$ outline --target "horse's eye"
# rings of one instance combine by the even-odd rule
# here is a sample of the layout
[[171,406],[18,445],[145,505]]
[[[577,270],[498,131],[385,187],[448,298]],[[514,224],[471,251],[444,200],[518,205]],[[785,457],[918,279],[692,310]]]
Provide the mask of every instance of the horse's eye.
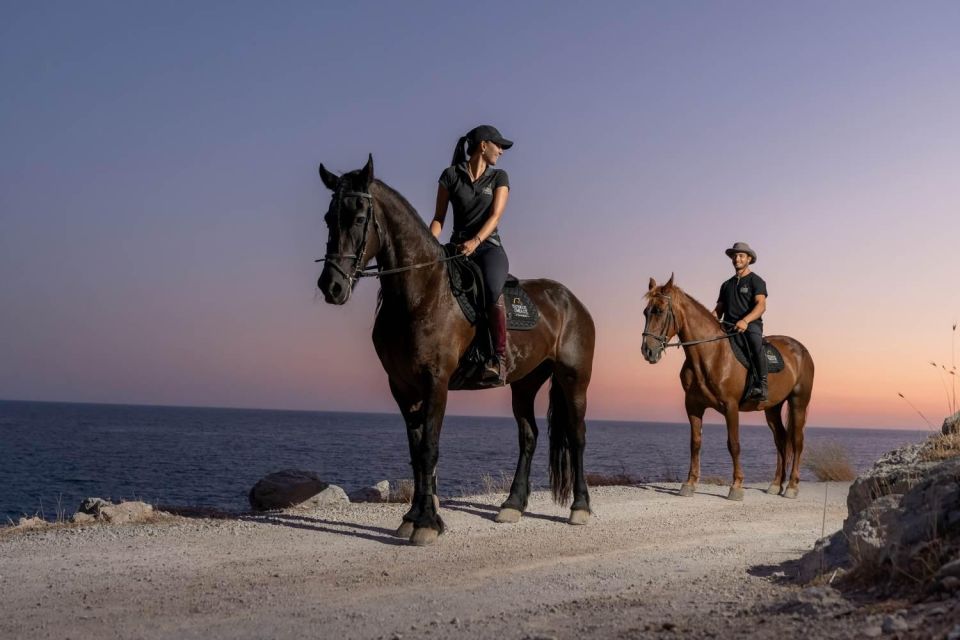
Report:
[[354,221],[355,226],[356,225],[360,225],[364,223],[366,219],[364,216],[357,216]]
[[661,313],[660,309],[655,307],[653,308],[650,309],[650,310],[652,314],[657,315]]

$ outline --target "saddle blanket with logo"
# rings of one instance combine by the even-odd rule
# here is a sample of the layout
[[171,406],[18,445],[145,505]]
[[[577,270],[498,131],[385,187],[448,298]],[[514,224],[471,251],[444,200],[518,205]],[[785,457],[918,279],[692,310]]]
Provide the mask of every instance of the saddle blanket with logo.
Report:
[[[479,320],[483,321],[484,308],[483,299],[483,279],[478,265],[470,260],[459,259],[447,262],[451,288],[465,316],[472,325],[476,325]],[[508,275],[503,291],[508,331],[529,330],[536,326],[539,316],[539,311],[531,298],[523,289],[515,276]],[[445,256],[450,256],[459,252],[458,248],[453,243],[444,245]]]
[[[768,373],[778,373],[784,369],[784,363],[782,355],[773,345],[765,341],[763,343],[765,357],[767,361]],[[746,338],[742,334],[733,337],[730,342],[737,360],[750,371],[752,368],[752,364],[747,354],[748,347],[746,342]]]

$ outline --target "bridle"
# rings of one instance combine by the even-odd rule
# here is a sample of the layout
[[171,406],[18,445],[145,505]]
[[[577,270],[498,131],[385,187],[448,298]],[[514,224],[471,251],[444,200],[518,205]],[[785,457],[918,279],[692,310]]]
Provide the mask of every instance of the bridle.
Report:
[[[675,327],[679,335],[679,327],[672,304],[672,298],[668,295],[661,293],[657,293],[652,295],[667,300],[667,313],[662,328],[663,334],[656,334],[646,331],[641,334],[644,338],[648,337],[652,338],[660,343],[662,349],[669,347],[681,347],[717,341],[727,339],[736,335],[736,332],[726,333],[724,335],[703,339],[682,342],[678,341],[671,344],[667,335],[671,322]],[[721,324],[732,325],[732,323],[721,321]]]
[[[316,263],[325,262],[347,279],[350,287],[360,278],[369,277],[380,277],[443,263],[465,257],[462,253],[441,257],[436,260],[389,269],[381,269],[379,265],[374,265],[370,267],[363,267],[363,256],[365,252],[369,225],[372,219],[376,231],[379,245],[384,246],[383,234],[375,214],[374,205],[375,201],[371,193],[362,191],[336,191],[337,244],[338,252],[334,254],[328,253],[323,258],[314,260]],[[344,197],[358,197],[369,201],[369,213],[364,222],[362,239],[354,255],[344,255],[340,247],[342,239],[342,232],[340,223],[342,202]],[[352,273],[347,273],[334,261],[339,259],[353,260],[355,265]]]

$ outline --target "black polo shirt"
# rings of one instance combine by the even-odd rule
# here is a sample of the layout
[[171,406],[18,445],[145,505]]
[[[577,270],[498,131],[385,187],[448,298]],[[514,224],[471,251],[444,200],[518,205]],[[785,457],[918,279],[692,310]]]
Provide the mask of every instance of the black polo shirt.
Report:
[[[746,316],[756,305],[755,298],[758,295],[768,296],[765,281],[755,273],[751,272],[747,276],[740,278],[736,275],[726,281],[721,285],[718,302],[723,305],[725,321],[734,323]],[[762,317],[748,324],[762,330]]]
[[[509,178],[505,171],[488,166],[482,175],[476,182],[472,182],[465,162],[447,168],[440,176],[439,183],[445,187],[448,193],[454,216],[452,242],[462,242],[476,235],[490,216],[492,212],[493,196],[496,189],[502,186],[509,188]],[[499,245],[499,237],[496,229],[489,239]]]

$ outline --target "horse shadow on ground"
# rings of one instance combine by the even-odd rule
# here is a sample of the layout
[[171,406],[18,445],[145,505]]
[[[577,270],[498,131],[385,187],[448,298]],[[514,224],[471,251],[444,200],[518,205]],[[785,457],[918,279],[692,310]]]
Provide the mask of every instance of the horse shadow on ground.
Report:
[[280,526],[358,538],[393,546],[404,546],[408,544],[407,540],[395,537],[393,529],[350,522],[325,520],[320,518],[296,514],[282,513],[259,515],[242,515],[237,518],[243,521]]
[[[645,483],[640,483],[634,486],[646,491],[650,491],[679,498],[678,489],[668,488]],[[713,498],[725,500],[727,499],[725,495],[712,493],[698,489],[693,493],[697,496],[703,496],[709,498]],[[745,491],[761,491],[758,489],[753,489],[748,487],[744,487]]]
[[394,530],[386,528],[349,522],[324,520],[320,518],[303,515],[280,512],[266,513],[242,512],[231,512],[213,508],[199,507],[183,507],[171,505],[158,506],[158,509],[181,517],[196,519],[236,520],[260,524],[267,524],[358,538],[390,545],[406,545],[408,541],[394,536]]
[[[494,521],[495,517],[501,508],[492,505],[462,500],[445,500],[441,502],[441,508],[445,508],[453,511],[457,511],[477,516],[490,521]],[[555,522],[566,523],[568,518],[560,516],[540,514],[524,511],[522,518],[536,519]]]

